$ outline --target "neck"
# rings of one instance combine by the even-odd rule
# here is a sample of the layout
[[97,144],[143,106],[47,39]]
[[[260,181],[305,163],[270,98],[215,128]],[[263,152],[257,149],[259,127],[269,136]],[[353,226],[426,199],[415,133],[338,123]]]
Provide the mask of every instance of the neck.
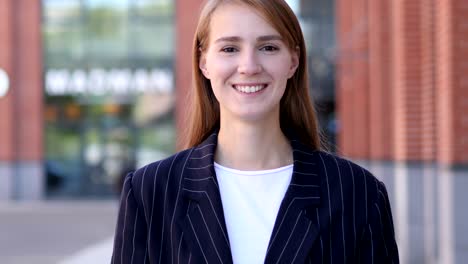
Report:
[[215,155],[215,161],[220,164],[227,167],[243,170],[259,170],[272,169],[292,164],[292,150],[289,141],[282,132],[280,128],[279,121],[275,122],[258,121],[249,123],[243,122],[223,122],[221,119],[220,130],[218,136],[218,143]]

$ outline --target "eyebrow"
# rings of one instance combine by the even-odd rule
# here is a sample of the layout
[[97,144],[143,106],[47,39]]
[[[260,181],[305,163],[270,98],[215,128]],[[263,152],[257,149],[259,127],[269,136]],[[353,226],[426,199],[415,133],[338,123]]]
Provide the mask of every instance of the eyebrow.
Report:
[[[226,36],[228,37],[224,37],[218,38],[215,42],[215,43],[222,42],[239,42],[243,39],[241,37],[235,36]],[[281,36],[277,35],[264,35],[266,36],[261,36],[257,38],[257,41],[265,41],[278,40],[282,41],[283,39]]]

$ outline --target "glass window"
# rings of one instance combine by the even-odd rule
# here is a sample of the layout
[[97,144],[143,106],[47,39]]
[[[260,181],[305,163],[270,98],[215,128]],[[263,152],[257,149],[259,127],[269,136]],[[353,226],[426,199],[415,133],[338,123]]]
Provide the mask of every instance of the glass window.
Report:
[[44,70],[46,135],[45,140],[49,195],[104,195],[114,193],[126,171],[163,157],[173,152],[175,146],[173,113],[174,107],[174,80],[172,71],[174,46],[173,0],[79,0],[73,1],[43,0],[43,33],[45,66]]
[[308,61],[311,86],[311,93],[319,109],[318,114],[319,122],[330,142],[330,145],[333,149],[336,135],[335,94],[334,73],[335,69],[334,65],[335,47],[335,1],[329,0],[303,0],[297,1],[293,0],[288,2],[294,3],[294,7],[299,2],[300,9],[298,12],[308,51]]
[[131,2],[133,3],[136,15],[142,17],[147,18],[154,19],[158,17],[170,17],[173,15],[174,5],[175,1],[171,0],[136,0]]
[[75,23],[79,23],[81,16],[81,0],[69,0],[65,1],[61,0],[43,0],[42,4],[43,8],[43,18],[48,25],[53,24],[57,25],[60,24],[62,25]]
[[154,59],[162,57],[168,54],[173,54],[175,45],[174,40],[174,29],[173,24],[165,23],[158,24],[157,26],[147,23],[136,23],[132,25],[131,36],[132,34],[132,54],[139,58],[149,58]]

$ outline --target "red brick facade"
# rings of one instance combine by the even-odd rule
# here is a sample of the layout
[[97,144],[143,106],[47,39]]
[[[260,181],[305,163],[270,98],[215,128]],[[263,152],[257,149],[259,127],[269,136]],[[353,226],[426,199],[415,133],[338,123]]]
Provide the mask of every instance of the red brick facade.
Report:
[[41,5],[39,0],[34,1],[24,0],[5,0],[0,2],[0,37],[1,41],[0,56],[0,67],[6,71],[10,80],[10,91],[6,96],[0,99],[0,161],[6,162],[19,161],[40,161],[43,156],[43,127],[42,110],[43,106],[42,69],[41,28]]
[[189,101],[188,95],[192,85],[192,48],[193,36],[196,29],[199,14],[203,0],[196,0],[184,1],[178,0],[176,3],[176,46],[177,44],[176,53],[175,82],[176,90],[176,121],[177,131],[182,132],[184,128],[186,116],[187,104]]
[[[13,95],[14,89],[10,89],[10,92],[4,97],[0,99],[0,161],[9,161],[13,159],[14,147],[13,143],[15,139],[13,129],[11,125],[13,118]],[[0,37],[2,40],[2,47],[0,50],[0,68],[7,72],[11,80],[12,78],[13,67],[12,62],[13,58],[11,53],[12,45],[11,41],[12,31],[11,5],[10,1],[0,1]]]
[[[391,110],[393,106],[391,85],[392,79],[391,77],[393,72],[392,65],[391,37],[390,33],[392,26],[390,19],[391,16],[390,1],[368,1],[369,18],[368,23],[369,27],[369,31],[374,33],[369,35],[369,69],[373,73],[369,75],[369,98],[371,98],[369,105],[369,123],[374,125],[369,126],[369,156],[384,160],[391,160],[394,147],[392,143],[393,132],[393,114]],[[384,123],[380,120],[388,120]]]
[[445,163],[455,162],[456,163],[462,163],[468,161],[468,120],[466,116],[468,112],[468,28],[466,21],[468,14],[468,2],[463,0],[453,0],[451,1],[436,1],[436,28],[437,32],[436,41],[437,64],[436,93],[439,101],[438,105],[437,128],[440,133],[437,142],[437,146],[439,150],[437,158]]
[[[352,77],[351,52],[351,38],[349,36],[351,31],[350,27],[351,23],[351,14],[347,11],[348,6],[344,0],[340,5],[337,5],[337,13],[336,15],[338,18],[336,22],[337,28],[337,42],[341,43],[338,50],[336,51],[340,59],[336,61],[337,66],[336,70],[340,77],[336,79],[336,86],[341,88],[340,93],[336,93],[336,107],[337,117],[340,122],[340,127],[352,127],[351,114],[349,114],[347,119],[343,113],[349,113],[351,112],[349,100],[345,100],[350,95],[351,91],[349,90],[350,86],[345,84],[352,83],[351,75]],[[345,138],[341,132],[337,136],[337,141],[339,145],[338,151],[347,153],[348,154],[352,154],[353,147],[351,140],[346,140],[346,138],[353,138],[353,132],[350,128]],[[347,56],[343,55],[347,53]]]
[[436,159],[437,148],[436,141],[437,137],[436,120],[436,103],[435,90],[436,66],[437,68],[434,38],[435,34],[434,9],[434,4],[435,0],[425,0],[420,1],[421,15],[420,29],[421,31],[421,64],[420,68],[421,74],[421,85],[422,89],[421,94],[421,124],[423,133],[421,135],[421,141],[422,145],[421,150],[422,160],[428,161],[432,161]]
[[368,25],[368,8],[366,0],[356,0],[350,9],[351,15],[351,25],[361,25],[357,30],[352,32],[353,43],[350,48],[352,53],[351,58],[351,80],[355,85],[348,90],[350,96],[342,98],[347,101],[349,97],[352,102],[360,102],[351,105],[350,109],[353,135],[354,135],[352,155],[357,158],[364,159],[369,155],[369,145],[367,141],[369,138],[370,130],[366,128],[370,120],[369,109],[369,69],[368,65],[369,33],[368,28],[364,25]]
[[337,0],[337,33],[338,37],[337,76],[337,102],[341,127],[339,142],[339,149],[344,155],[355,158],[377,160],[420,161],[433,161],[449,165],[468,163],[468,120],[464,115],[468,109],[468,25],[463,21],[468,15],[468,3],[463,0],[440,1],[428,0],[395,1],[377,0]]
[[393,87],[392,87],[394,103],[394,145],[395,147],[394,158],[401,161],[410,160],[422,160],[422,136],[424,132],[422,129],[422,103],[421,96],[423,91],[421,73],[421,22],[421,0],[415,0],[413,1],[392,1],[393,16],[391,17],[392,21],[392,39],[394,62],[392,65],[393,69]]

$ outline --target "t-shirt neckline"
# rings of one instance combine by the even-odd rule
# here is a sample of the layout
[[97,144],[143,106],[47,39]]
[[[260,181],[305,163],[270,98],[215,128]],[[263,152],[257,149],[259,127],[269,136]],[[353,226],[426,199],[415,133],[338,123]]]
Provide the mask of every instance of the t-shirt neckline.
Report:
[[236,174],[241,175],[259,175],[276,173],[293,168],[293,164],[291,164],[277,168],[264,170],[240,170],[223,166],[216,162],[214,162],[214,167],[223,170],[227,172]]

